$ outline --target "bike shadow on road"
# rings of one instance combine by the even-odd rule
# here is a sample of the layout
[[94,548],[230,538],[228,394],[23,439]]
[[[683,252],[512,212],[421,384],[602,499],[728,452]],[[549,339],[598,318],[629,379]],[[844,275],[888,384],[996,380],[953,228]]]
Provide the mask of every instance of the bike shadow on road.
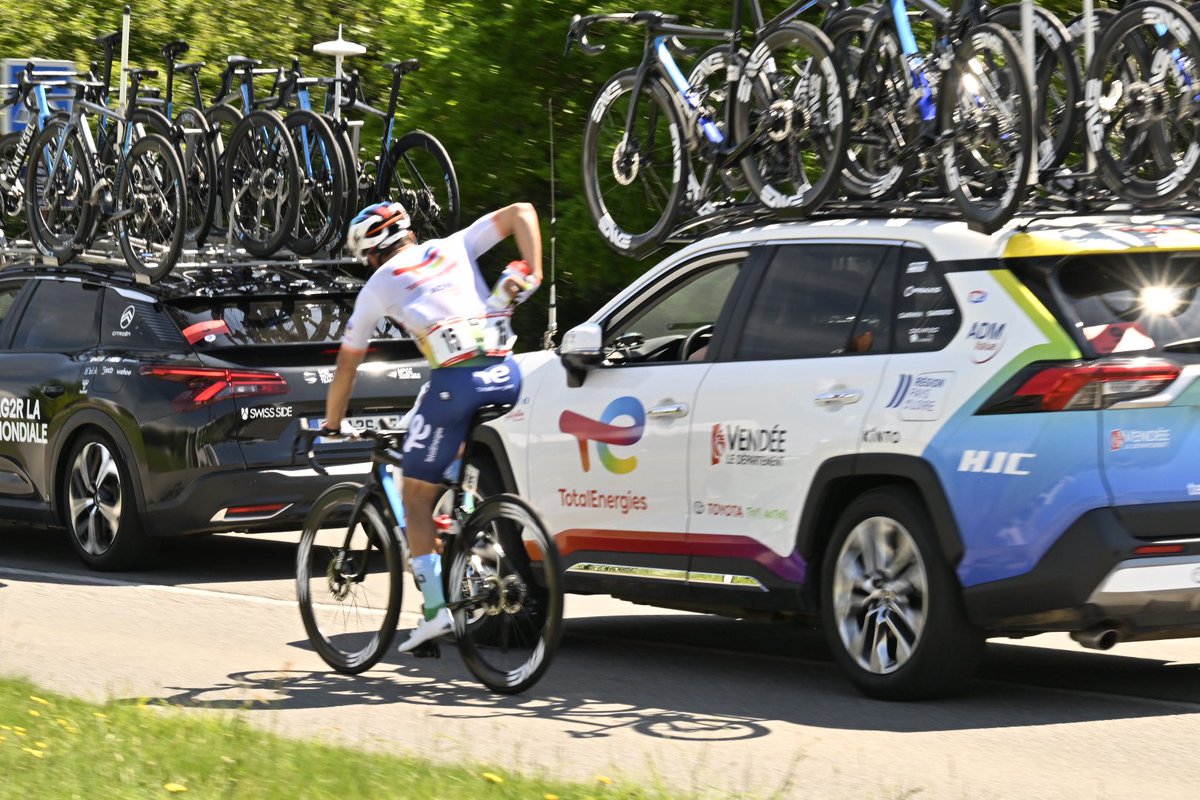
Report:
[[[1174,664],[1160,660],[991,643],[981,675],[961,698],[915,703],[886,703],[861,696],[847,683],[830,660],[820,632],[798,626],[726,620],[700,615],[642,615],[571,619],[556,661],[542,682],[522,696],[493,696],[471,678],[453,646],[443,645],[443,659],[418,659],[394,654],[369,673],[356,677],[316,671],[242,671],[211,687],[176,687],[158,701],[175,706],[248,710],[321,709],[397,704],[428,706],[432,716],[470,720],[527,717],[559,721],[574,738],[601,738],[623,728],[654,738],[718,742],[761,738],[786,725],[894,732],[925,732],[1035,726],[1200,713],[1200,685],[1195,664]],[[308,642],[294,642],[297,648],[308,649]]]

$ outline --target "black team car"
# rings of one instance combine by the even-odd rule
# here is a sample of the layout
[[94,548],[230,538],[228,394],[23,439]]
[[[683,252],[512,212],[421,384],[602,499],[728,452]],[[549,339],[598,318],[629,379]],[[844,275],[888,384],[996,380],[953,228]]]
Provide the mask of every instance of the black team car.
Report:
[[[149,561],[161,537],[212,532],[293,530],[299,528],[312,501],[328,486],[362,470],[363,450],[357,443],[330,445],[343,464],[320,476],[292,453],[297,431],[319,426],[342,332],[362,280],[328,267],[242,267],[187,271],[151,286],[99,268],[14,265],[0,269],[0,518],[66,527],[77,553],[89,567],[101,570],[131,569]],[[382,322],[358,377],[349,412],[354,425],[394,426],[413,403],[428,370],[414,343],[392,324]]]

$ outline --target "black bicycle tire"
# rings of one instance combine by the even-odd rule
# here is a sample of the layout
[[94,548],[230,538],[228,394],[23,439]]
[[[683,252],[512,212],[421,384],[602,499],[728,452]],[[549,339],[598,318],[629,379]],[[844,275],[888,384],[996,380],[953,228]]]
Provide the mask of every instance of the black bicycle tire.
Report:
[[[794,214],[804,214],[818,209],[838,185],[846,153],[849,105],[846,82],[837,70],[831,41],[819,28],[808,23],[796,21],[777,27],[760,39],[753,50],[739,83],[738,97],[747,97],[752,90],[760,68],[769,61],[773,63],[772,55],[778,46],[786,45],[787,41],[796,42],[820,58],[819,68],[826,85],[838,95],[826,103],[827,124],[831,127],[831,140],[826,167],[819,179],[801,194],[786,195],[768,182],[752,148],[741,162],[742,172],[759,202],[765,207]],[[740,142],[746,142],[751,135],[749,102],[743,100],[738,104],[734,118],[735,138]]]
[[951,131],[955,129],[953,113],[957,103],[958,80],[966,63],[965,55],[979,37],[993,37],[1006,52],[1005,63],[1019,66],[1012,74],[1019,83],[1020,97],[1017,124],[1024,150],[1011,193],[1004,197],[990,210],[983,209],[973,203],[963,190],[961,181],[956,181],[957,168],[952,151],[955,141],[953,134],[943,141],[941,157],[941,172],[948,194],[969,224],[987,233],[997,230],[1010,220],[1017,211],[1029,188],[1028,182],[1032,164],[1033,117],[1032,106],[1032,89],[1028,85],[1019,46],[1014,37],[1003,27],[994,23],[983,23],[968,30],[956,51],[951,69],[943,75],[938,100],[938,130]]
[[[488,665],[467,629],[465,608],[455,611],[455,631],[464,661],[474,676],[492,691],[502,694],[515,694],[526,690],[538,682],[550,667],[558,648],[562,633],[563,602],[561,561],[552,535],[533,506],[518,496],[511,494],[499,494],[486,498],[463,523],[462,530],[455,538],[452,550],[450,569],[455,571],[458,557],[467,554],[473,540],[471,532],[488,526],[504,518],[524,519],[523,524],[536,526],[536,535],[542,542],[544,588],[550,604],[539,636],[542,646],[540,658],[535,666],[527,671],[523,668],[501,674]],[[452,586],[448,600],[454,601],[456,587]]]
[[[339,673],[353,675],[369,670],[386,654],[395,635],[402,605],[404,559],[399,544],[392,535],[382,532],[385,545],[381,548],[387,564],[390,582],[388,602],[378,634],[369,653],[358,659],[347,659],[343,651],[335,650],[322,632],[312,606],[313,600],[306,575],[308,558],[311,554],[317,532],[321,529],[322,515],[337,505],[354,507],[360,490],[357,485],[346,484],[329,489],[316,501],[306,517],[297,550],[296,563],[296,581],[297,603],[308,639],[322,660]],[[374,514],[383,525],[389,524],[389,517],[369,499],[360,509],[360,513]],[[355,518],[345,523],[347,531],[358,522]],[[365,649],[353,655],[360,656]]]
[[[20,186],[19,196],[0,198],[0,230],[11,240],[18,234],[27,231],[27,219],[25,213],[23,197],[24,187],[24,179],[23,170],[27,167],[23,163],[18,165],[14,177],[14,184]],[[22,132],[13,132],[0,137],[0,155],[11,149],[14,153],[22,138]],[[10,204],[14,204],[14,210],[10,213],[6,210]],[[0,159],[0,169],[4,168],[2,159]]]
[[[189,187],[189,225],[185,238],[198,246],[204,243],[212,229],[220,187],[216,153],[211,128],[203,112],[195,107],[185,107],[176,116],[176,126],[182,136],[185,129],[193,128],[202,131],[197,156],[203,160],[202,168],[208,176],[207,187],[202,190],[193,190]],[[190,186],[193,182],[190,177],[187,164],[183,163],[185,176]],[[198,201],[193,211],[193,199]]]
[[156,150],[165,167],[173,173],[169,178],[178,184],[178,203],[174,211],[176,222],[169,245],[156,267],[149,267],[137,256],[127,230],[128,217],[122,217],[116,222],[117,238],[126,263],[134,273],[147,276],[153,284],[170,273],[178,261],[185,239],[187,216],[187,193],[186,182],[176,149],[166,138],[159,134],[147,134],[137,140],[126,154],[119,172],[119,178],[115,194],[115,199],[120,210],[135,158],[145,151]]
[[228,141],[222,137],[222,126],[227,124],[230,128],[229,136],[245,116],[241,110],[227,104],[217,104],[204,110],[203,114],[210,127],[212,138],[210,144],[217,166],[213,221],[209,231],[209,236],[216,235],[222,238],[227,238],[227,213],[224,203],[224,183],[225,161],[228,150]]
[[[917,167],[917,159],[913,157],[898,160],[896,165],[883,174],[872,173],[860,164],[857,158],[851,151],[853,135],[847,141],[845,161],[841,177],[841,188],[850,199],[871,200],[885,200],[895,197],[903,188]],[[875,50],[886,36],[891,40],[887,44],[894,58],[901,58],[901,51],[898,36],[893,23],[884,10],[876,13],[870,24],[863,47],[863,57],[853,81],[854,93],[849,99],[856,112],[869,116],[884,112],[872,106],[863,95],[863,80],[867,66],[874,58]],[[914,137],[921,135],[915,126],[909,126],[908,135]],[[911,91],[906,80],[902,80],[903,92]]]
[[[269,259],[283,247],[295,226],[298,209],[296,193],[299,185],[299,166],[293,142],[283,120],[276,112],[260,109],[246,116],[238,125],[231,137],[226,156],[226,167],[223,179],[223,195],[225,207],[230,210],[229,224],[234,230],[234,237],[250,256]],[[286,184],[280,188],[282,201],[274,218],[275,227],[271,233],[264,237],[256,238],[235,224],[236,210],[233,205],[235,184],[233,162],[245,138],[255,133],[254,128],[261,127],[274,130],[268,135],[280,142],[280,151],[277,156],[283,162],[275,166],[277,180],[286,179]]]
[[1116,48],[1129,32],[1143,25],[1147,11],[1174,15],[1179,23],[1187,28],[1193,63],[1200,63],[1200,25],[1184,7],[1168,0],[1138,0],[1126,7],[1106,24],[1090,66],[1085,83],[1087,90],[1085,102],[1090,110],[1085,122],[1085,144],[1093,153],[1098,172],[1105,185],[1121,199],[1143,206],[1153,207],[1167,204],[1193,189],[1200,174],[1200,124],[1196,125],[1188,152],[1196,155],[1187,169],[1176,177],[1174,185],[1163,191],[1163,179],[1148,180],[1133,178],[1123,172],[1104,143],[1107,136],[1100,113],[1090,113],[1099,104],[1099,95],[1103,90],[1105,69]]
[[[94,228],[94,208],[89,200],[95,177],[85,163],[79,174],[82,180],[80,194],[81,198],[79,223],[69,237],[54,237],[61,241],[51,242],[46,241],[40,217],[34,209],[38,202],[37,171],[30,161],[26,174],[25,201],[28,233],[35,247],[42,255],[61,261],[71,257],[86,245]],[[29,154],[30,159],[40,152],[52,139],[56,142],[59,128],[68,125],[64,120],[52,118],[34,138]],[[77,130],[71,134],[81,153],[87,153],[86,147]]]
[[602,86],[591,105],[585,129],[582,151],[582,163],[585,198],[593,220],[607,245],[621,255],[639,256],[661,245],[670,234],[682,206],[687,184],[687,171],[689,167],[684,150],[685,143],[684,124],[668,91],[658,77],[649,78],[643,87],[658,107],[658,112],[667,114],[669,129],[674,130],[673,157],[673,182],[667,194],[666,203],[656,223],[645,231],[633,233],[621,229],[604,203],[599,188],[599,163],[596,152],[599,127],[596,118],[605,112],[600,104],[611,104],[619,96],[632,91],[636,69],[630,68],[617,73]]
[[[344,212],[343,206],[346,200],[344,187],[348,179],[340,148],[328,123],[319,114],[304,110],[294,110],[284,120],[286,128],[294,134],[299,128],[308,127],[315,139],[323,141],[330,158],[330,205],[327,211],[326,224],[310,236],[304,235],[300,230],[303,213],[303,198],[298,205],[296,225],[288,239],[288,249],[299,256],[311,256],[322,249],[337,236]],[[306,181],[305,171],[301,163],[301,180]],[[298,163],[301,154],[297,151]]]
[[433,156],[442,172],[442,182],[445,186],[449,200],[449,208],[444,210],[439,236],[431,236],[432,231],[426,230],[423,237],[421,227],[423,223],[421,209],[406,208],[410,216],[413,231],[421,240],[449,235],[457,231],[461,218],[461,200],[460,187],[455,170],[448,151],[436,137],[422,130],[415,130],[406,133],[393,144],[389,154],[389,164],[381,186],[383,197],[396,201],[401,199],[393,182],[396,172],[396,167],[401,161],[404,154],[411,150],[425,150]]
[[[1065,86],[1062,106],[1063,118],[1059,126],[1059,133],[1051,145],[1052,152],[1043,154],[1039,149],[1038,172],[1050,175],[1066,161],[1080,129],[1083,92],[1082,78],[1075,56],[1075,45],[1067,28],[1054,14],[1039,6],[1033,6],[1036,43],[1053,52],[1052,61],[1048,62],[1061,68],[1053,73],[1063,75]],[[1012,32],[1021,28],[1021,7],[1018,3],[996,7],[989,13],[987,20],[1001,25]],[[1044,119],[1046,93],[1049,81],[1039,70],[1035,77],[1038,96],[1034,108],[1034,118],[1040,121]]]
[[349,224],[360,208],[359,183],[361,176],[359,160],[354,152],[350,134],[341,125],[330,122],[339,145],[348,180],[345,180],[343,208],[343,217],[338,228],[337,235],[328,243],[327,248],[331,255],[337,255],[343,248],[347,239]]

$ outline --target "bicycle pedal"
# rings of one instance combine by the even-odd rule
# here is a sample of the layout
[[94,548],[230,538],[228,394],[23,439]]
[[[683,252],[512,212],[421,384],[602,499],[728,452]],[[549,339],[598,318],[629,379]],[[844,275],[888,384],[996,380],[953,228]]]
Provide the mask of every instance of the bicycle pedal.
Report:
[[418,658],[430,658],[441,659],[441,654],[439,643],[435,641],[431,641],[420,645],[411,651],[412,655]]

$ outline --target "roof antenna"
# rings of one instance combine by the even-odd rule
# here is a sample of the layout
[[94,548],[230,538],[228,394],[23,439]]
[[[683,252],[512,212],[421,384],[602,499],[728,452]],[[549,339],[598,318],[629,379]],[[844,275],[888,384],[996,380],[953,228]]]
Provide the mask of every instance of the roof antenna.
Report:
[[555,348],[554,338],[557,333],[556,294],[556,229],[555,182],[554,133],[553,98],[549,99],[550,149],[550,179],[551,201],[550,234],[550,262],[551,274],[548,316],[548,325],[543,337],[543,349],[550,350]]

